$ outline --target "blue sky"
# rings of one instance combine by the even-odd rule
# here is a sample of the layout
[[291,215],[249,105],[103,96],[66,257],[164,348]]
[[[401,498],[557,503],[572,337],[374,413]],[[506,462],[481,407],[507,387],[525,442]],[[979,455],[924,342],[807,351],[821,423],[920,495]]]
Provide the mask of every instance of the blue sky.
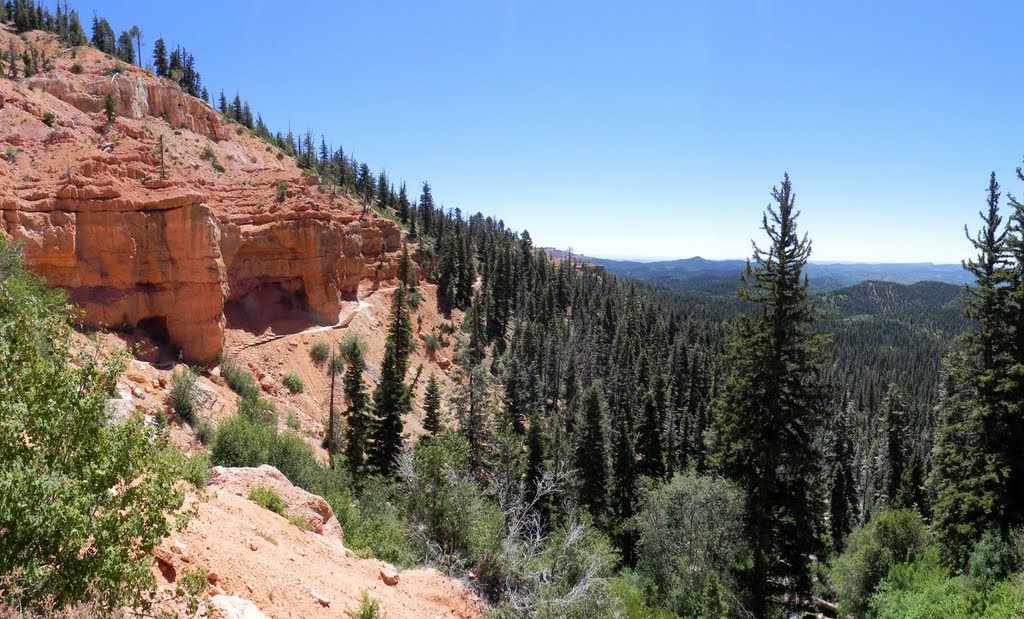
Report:
[[158,35],[193,52],[210,93],[239,91],[273,128],[313,129],[371,165],[415,186],[429,179],[436,199],[447,206],[497,215],[516,230],[528,229],[536,242],[599,256],[742,258],[748,255],[772,186],[788,171],[818,260],[958,262],[971,251],[962,234],[965,222],[975,229],[990,170],[995,170],[1005,190],[1024,195],[1024,185],[1012,174],[1024,154],[1024,80],[1020,80],[1019,24],[1024,23],[1024,2],[645,1],[443,1],[285,2],[195,1],[135,3],[94,0],[77,8],[88,18],[94,8],[119,31],[137,22],[144,32],[144,55]]

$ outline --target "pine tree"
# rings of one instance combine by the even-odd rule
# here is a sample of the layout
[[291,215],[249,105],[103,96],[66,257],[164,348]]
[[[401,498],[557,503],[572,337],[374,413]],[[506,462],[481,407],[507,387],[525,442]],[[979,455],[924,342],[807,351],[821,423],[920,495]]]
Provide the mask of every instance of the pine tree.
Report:
[[116,105],[112,95],[108,93],[104,100],[104,113],[107,119],[108,123],[113,123],[116,118]]
[[423,428],[432,436],[436,435],[440,430],[441,426],[440,412],[441,402],[440,386],[433,373],[426,384],[423,404],[424,414]]
[[163,39],[160,37],[154,42],[153,51],[153,66],[157,77],[169,77],[168,61],[166,47]]
[[128,32],[130,39],[134,41],[137,53],[136,57],[138,60],[139,67],[143,62],[143,58],[141,49],[142,39],[142,30],[136,25],[132,25]]
[[986,531],[994,530],[1006,534],[1015,517],[1009,510],[1019,499],[1010,496],[1008,480],[1011,463],[1010,449],[1019,451],[1020,445],[1007,445],[1012,426],[1014,383],[1008,372],[1012,364],[1012,332],[1008,321],[1007,286],[1009,279],[1007,234],[998,211],[1000,195],[998,182],[992,172],[988,189],[987,211],[979,213],[984,225],[976,236],[966,235],[978,253],[977,259],[965,261],[964,266],[976,279],[965,308],[965,316],[977,320],[978,330],[964,334],[962,350],[954,349],[947,358],[949,378],[934,450],[934,471],[937,494],[934,510],[935,524],[946,562],[955,569],[963,568],[972,549]]
[[408,410],[410,396],[404,380],[408,367],[408,360],[412,345],[412,333],[407,304],[407,294],[404,284],[399,283],[392,301],[391,320],[381,367],[381,377],[373,396],[375,419],[371,434],[372,440],[369,450],[369,465],[378,473],[389,476],[394,470],[396,460],[402,449],[403,414]]
[[229,111],[228,103],[223,90],[221,90],[218,101],[218,108],[221,113],[227,116]]
[[408,223],[409,219],[409,211],[410,205],[405,182],[403,181],[400,186],[397,206],[399,218],[402,223]]
[[578,428],[574,449],[573,466],[577,473],[578,479],[577,494],[581,505],[586,507],[597,523],[603,523],[605,519],[609,494],[609,447],[606,430],[607,420],[606,406],[598,384],[592,384],[584,393],[582,398],[581,417],[576,424]]
[[119,59],[126,63],[133,64],[135,60],[134,55],[135,51],[134,42],[128,31],[122,32],[117,41],[116,54]]
[[648,390],[643,399],[642,406],[642,415],[638,435],[637,451],[641,458],[638,464],[638,473],[657,480],[665,477],[665,467],[662,440],[662,425],[654,393]]
[[739,295],[757,306],[757,314],[741,316],[733,327],[726,359],[733,370],[718,403],[719,467],[724,474],[737,482],[747,493],[747,534],[752,556],[752,568],[749,572],[749,611],[758,619],[768,616],[772,598],[785,592],[806,595],[810,590],[809,556],[819,550],[822,508],[814,485],[819,477],[819,456],[812,435],[823,414],[823,390],[819,375],[821,339],[810,331],[815,312],[807,299],[807,282],[803,272],[811,249],[809,240],[798,236],[791,183],[787,173],[779,188],[773,188],[772,196],[777,206],[769,206],[761,224],[772,245],[767,252],[754,245],[753,265],[748,261]]
[[396,275],[399,282],[405,284],[410,290],[415,289],[416,281],[414,273],[414,267],[408,251],[407,243],[403,241],[401,257],[399,261]]
[[349,466],[354,476],[358,476],[362,471],[365,464],[366,443],[372,420],[368,411],[368,400],[363,380],[363,374],[365,367],[365,362],[359,346],[355,346],[346,351],[347,366],[343,379],[343,391],[348,402],[346,411],[347,423],[345,434],[345,445],[344,452]]
[[615,434],[615,441],[613,451],[613,473],[612,498],[617,531],[616,542],[622,553],[623,561],[626,565],[634,565],[636,561],[635,551],[636,533],[629,525],[635,514],[637,495],[637,477],[634,444],[625,420],[625,415],[619,414]]

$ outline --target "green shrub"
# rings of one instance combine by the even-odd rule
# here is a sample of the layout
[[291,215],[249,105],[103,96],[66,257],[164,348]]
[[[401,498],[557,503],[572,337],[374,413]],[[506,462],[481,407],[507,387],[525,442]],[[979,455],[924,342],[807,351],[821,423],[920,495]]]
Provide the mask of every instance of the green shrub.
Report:
[[197,489],[201,489],[205,487],[210,466],[210,457],[207,453],[200,452],[190,456],[184,454],[173,447],[168,447],[172,450],[177,453],[172,455],[172,459],[176,462],[178,473],[181,477]]
[[201,392],[198,385],[198,376],[191,368],[177,369],[171,375],[171,388],[168,395],[168,402],[172,411],[184,421],[190,424],[195,422],[200,404]]
[[393,482],[372,477],[356,498],[349,489],[341,489],[328,495],[328,499],[345,533],[346,546],[361,555],[370,555],[401,567],[414,565],[417,561],[417,553],[410,539],[407,521],[400,507],[404,503],[401,488]]
[[[77,366],[71,364],[72,325],[64,294],[46,289],[42,281],[22,270],[19,252],[0,236],[0,395],[0,541],[0,602],[28,612],[38,611],[49,617],[74,604],[93,604],[99,616],[110,616],[123,606],[134,606],[154,590],[155,582],[149,567],[152,549],[170,532],[183,501],[174,455],[165,447],[169,438],[136,414],[123,422],[112,425],[104,408],[124,367],[122,358],[100,359]],[[130,488],[130,492],[111,492],[111,488]]]
[[214,428],[206,419],[198,419],[193,426],[193,430],[196,438],[202,446],[209,445],[214,435]]
[[200,156],[202,160],[212,160],[216,159],[216,154],[212,147],[208,144],[203,147],[202,152]]
[[309,524],[305,519],[298,515],[294,514],[288,514],[286,517],[290,524],[301,530],[306,531],[312,530]]
[[56,120],[56,116],[53,112],[47,111],[49,112],[44,113],[42,121],[47,127],[52,127]]
[[926,534],[923,522],[915,510],[885,510],[878,512],[866,526],[854,530],[848,538],[845,550],[836,559],[831,572],[840,608],[844,613],[862,616],[868,612],[868,600],[877,587],[886,577],[893,566],[913,561],[926,547]]
[[325,342],[321,341],[317,341],[310,347],[310,356],[313,361],[318,364],[322,364],[326,362],[330,353],[329,345]]
[[288,185],[287,181],[282,180],[277,184],[276,195],[276,201],[279,203],[283,203],[286,198],[288,189]]
[[274,434],[273,429],[268,424],[255,421],[239,413],[220,424],[215,433],[211,448],[211,462],[215,465],[231,467],[252,467],[268,463]]
[[442,347],[442,341],[440,337],[437,333],[432,331],[423,338],[425,348],[429,352],[435,352]]
[[79,74],[83,73],[84,69],[82,65],[81,64],[76,62],[72,65],[71,70],[73,74]]
[[413,308],[418,308],[423,300],[423,295],[421,290],[417,289],[412,289],[408,294],[407,298],[409,305]]
[[361,358],[365,358],[367,351],[367,345],[365,341],[355,333],[348,333],[343,339],[340,345],[340,355],[346,361],[350,361],[357,356]]
[[232,358],[222,357],[220,365],[220,375],[232,390],[244,398],[254,398],[258,397],[260,392],[259,388],[251,374],[243,368]]
[[711,583],[730,600],[739,594],[729,576],[731,568],[746,551],[743,543],[744,493],[731,482],[720,478],[686,474],[675,476],[668,484],[649,490],[644,497],[641,509],[635,519],[634,526],[638,534],[638,552],[637,573],[655,585],[651,601],[683,616],[700,616],[707,613],[706,587]]
[[292,430],[296,431],[300,430],[301,426],[300,422],[297,416],[293,413],[289,412],[286,422],[287,427]]
[[989,619],[1017,619],[1024,616],[1024,584],[1007,580],[993,582],[985,579],[977,579],[966,576],[950,577],[941,565],[936,549],[931,549],[923,553],[915,562],[895,565],[870,600],[871,616],[877,619],[928,619],[942,617],[967,617]]
[[353,619],[386,619],[386,613],[381,609],[378,601],[370,596],[366,590],[361,592],[360,604],[357,609],[349,609],[345,612]]
[[196,567],[185,571],[177,581],[177,593],[183,600],[190,615],[196,614],[199,608],[201,600],[205,598],[208,584],[208,574],[202,567]]
[[296,373],[288,373],[283,376],[282,382],[287,389],[293,394],[302,393],[304,389],[304,384],[301,378]]
[[248,495],[249,499],[264,508],[278,514],[283,514],[285,506],[284,500],[277,492],[268,487],[260,485],[255,485],[250,488]]
[[1020,540],[1006,537],[995,531],[989,531],[984,534],[975,547],[969,559],[968,566],[968,574],[973,578],[992,582],[1004,579],[1019,570],[1021,566],[1021,557]]

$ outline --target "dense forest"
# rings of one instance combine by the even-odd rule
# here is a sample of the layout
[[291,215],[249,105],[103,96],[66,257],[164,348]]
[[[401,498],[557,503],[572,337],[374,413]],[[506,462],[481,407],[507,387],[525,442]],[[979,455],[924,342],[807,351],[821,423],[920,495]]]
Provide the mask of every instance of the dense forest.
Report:
[[[136,424],[114,430],[102,424],[102,403],[118,365],[68,364],[68,317],[62,300],[21,269],[16,250],[0,245],[0,496],[24,498],[0,504],[0,570],[6,602],[44,612],[88,599],[110,608],[143,603],[147,575],[138,566],[166,526],[153,524],[182,502],[169,483],[176,475],[202,479],[207,463],[235,466],[274,464],[294,483],[326,498],[340,518],[350,546],[401,565],[431,564],[457,576],[469,573],[498,616],[775,617],[814,613],[863,617],[1020,616],[1024,611],[1020,528],[1024,521],[1024,235],[1024,205],[1011,197],[1005,204],[993,174],[968,270],[975,281],[968,290],[936,284],[890,285],[873,282],[812,297],[808,287],[809,238],[797,226],[796,192],[787,174],[774,189],[736,298],[674,290],[614,276],[569,257],[554,261],[523,232],[509,230],[501,220],[443,207],[427,182],[413,191],[329,145],[326,137],[272,133],[242,98],[219,96],[220,113],[288,153],[329,188],[396,222],[423,257],[418,267],[404,251],[378,380],[370,391],[360,342],[353,340],[327,366],[338,378],[346,407],[325,440],[331,465],[322,466],[302,439],[278,428],[275,411],[244,369],[222,363],[221,374],[242,397],[237,415],[207,433],[210,462],[185,460],[166,445],[166,437]],[[410,303],[425,282],[436,286],[443,312],[464,317],[459,328],[431,336],[457,340],[457,387],[445,394],[430,380],[424,436],[405,442],[403,420],[412,403]],[[120,35],[98,15],[87,39],[76,11],[8,0],[4,16],[19,30],[51,30],[72,45],[91,45],[126,62],[142,62],[141,30],[134,26]],[[159,39],[153,43],[152,70],[196,96],[208,98],[192,55]],[[108,484],[143,475],[150,481],[135,503],[104,505],[102,514],[139,512],[130,522],[88,518]],[[82,522],[70,544],[116,540],[94,560],[75,555],[47,518]],[[65,431],[38,429],[40,405],[82,420]],[[66,510],[51,515],[54,478],[82,481],[64,486]],[[97,481],[88,473],[98,462],[109,463],[110,478]],[[25,429],[49,443],[41,450],[24,443]],[[6,58],[7,66],[31,68],[37,60]],[[60,398],[42,396],[52,386]]]

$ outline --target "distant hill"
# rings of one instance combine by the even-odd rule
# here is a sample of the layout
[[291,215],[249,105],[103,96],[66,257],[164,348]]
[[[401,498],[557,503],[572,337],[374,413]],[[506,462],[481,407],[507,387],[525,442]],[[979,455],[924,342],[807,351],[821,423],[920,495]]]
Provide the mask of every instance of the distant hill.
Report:
[[[603,266],[609,273],[640,279],[679,290],[701,290],[714,293],[734,290],[745,265],[745,260],[710,260],[699,257],[667,261],[646,262],[626,260],[615,260],[576,255],[577,259]],[[818,292],[834,290],[855,285],[861,282],[872,280],[909,284],[925,281],[962,285],[970,282],[970,275],[958,264],[906,263],[812,263],[807,266],[807,274],[813,289]],[[548,254],[560,259],[567,255],[565,251],[548,249]]]

